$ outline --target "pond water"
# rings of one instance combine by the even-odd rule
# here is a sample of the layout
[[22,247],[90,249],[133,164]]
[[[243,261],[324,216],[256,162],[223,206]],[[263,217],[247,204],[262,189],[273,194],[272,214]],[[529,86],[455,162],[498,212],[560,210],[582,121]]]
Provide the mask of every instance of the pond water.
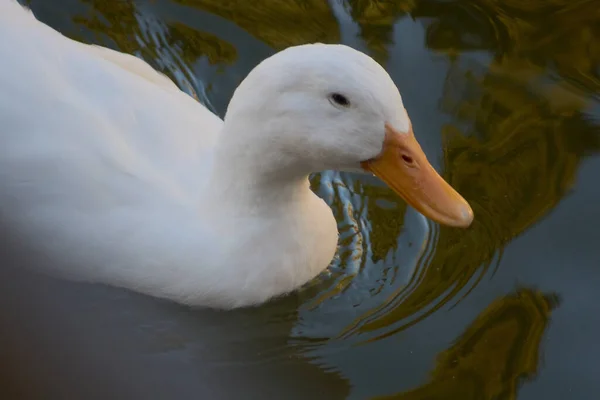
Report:
[[[165,398],[407,399],[592,399],[600,393],[595,365],[600,358],[600,240],[600,40],[600,9],[594,0],[388,0],[138,0],[26,0],[38,18],[71,38],[137,55],[172,78],[185,91],[222,116],[235,87],[260,60],[288,46],[312,42],[343,43],[368,53],[385,66],[399,87],[421,145],[436,168],[471,203],[477,219],[468,230],[440,227],[424,219],[375,178],[329,172],[312,177],[313,189],[330,204],[340,224],[340,252],[327,272],[298,293],[255,309],[224,313],[189,309],[115,289],[45,280],[16,279],[4,292],[26,300],[26,305],[5,318],[31,340],[20,342],[38,368],[29,374],[45,375],[43,390],[60,398],[78,389],[121,398]],[[63,360],[78,355],[87,359],[85,366]],[[44,339],[34,342],[35,333],[44,332]]]

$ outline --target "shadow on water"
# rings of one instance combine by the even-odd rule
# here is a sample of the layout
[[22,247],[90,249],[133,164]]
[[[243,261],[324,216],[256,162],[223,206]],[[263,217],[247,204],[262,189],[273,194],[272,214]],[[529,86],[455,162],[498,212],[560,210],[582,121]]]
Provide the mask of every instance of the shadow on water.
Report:
[[[416,81],[427,82],[429,73],[444,77],[436,110],[409,110],[414,122],[435,118],[442,121],[443,175],[472,205],[477,219],[468,230],[449,229],[429,223],[373,177],[325,172],[311,177],[312,188],[331,205],[339,224],[341,249],[327,272],[293,296],[257,309],[224,314],[138,303],[127,296],[106,302],[99,321],[112,321],[128,341],[121,351],[152,353],[150,348],[134,344],[139,336],[153,341],[157,353],[169,355],[194,372],[186,379],[216,379],[214,375],[194,375],[200,364],[216,362],[239,378],[260,369],[260,382],[269,382],[269,374],[286,372],[314,381],[313,387],[322,387],[322,398],[473,399],[516,398],[521,383],[538,375],[542,341],[551,313],[558,312],[558,294],[551,288],[514,287],[515,277],[503,294],[487,298],[475,314],[460,310],[461,303],[501,272],[507,247],[548,218],[574,188],[582,165],[600,150],[600,130],[597,113],[600,87],[600,15],[595,1],[427,0],[331,0],[273,1],[158,0],[136,1],[110,0],[32,0],[28,2],[42,20],[76,40],[108,46],[141,57],[173,79],[185,91],[222,116],[233,89],[254,65],[280,48],[310,42],[336,43],[356,26],[357,34],[345,43],[366,50],[385,66],[392,65],[402,24],[409,22],[422,29],[428,59]],[[379,355],[388,370],[400,363],[386,354],[415,326],[441,331],[445,323],[460,325],[449,332],[433,366],[426,355],[419,359],[431,373],[397,385],[390,378],[386,388],[367,388],[347,371],[358,361],[331,361],[341,353],[351,356],[366,348]],[[59,310],[87,295],[76,288],[72,297],[64,298]],[[301,389],[289,379],[274,385],[292,391]],[[456,311],[454,322],[432,319]],[[403,76],[401,70],[388,70],[396,82]],[[203,350],[208,342],[216,349],[209,355]],[[86,326],[102,329],[90,318]],[[82,318],[82,311],[72,312],[73,318]],[[114,314],[115,305],[127,311]],[[339,17],[340,12],[351,17],[346,21]],[[82,346],[94,347],[92,338]]]

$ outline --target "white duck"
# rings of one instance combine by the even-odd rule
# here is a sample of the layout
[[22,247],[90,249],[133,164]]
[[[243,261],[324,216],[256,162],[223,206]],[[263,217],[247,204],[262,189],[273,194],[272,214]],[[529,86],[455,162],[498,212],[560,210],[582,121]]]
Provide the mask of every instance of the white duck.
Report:
[[289,48],[261,62],[236,89],[223,121],[141,60],[126,54],[70,40],[37,20],[14,0],[0,0],[0,97],[0,223],[11,230],[32,252],[45,258],[47,271],[67,278],[113,285],[187,304],[224,308],[256,305],[296,289],[327,268],[337,248],[337,227],[330,208],[309,189],[308,173],[326,170],[369,171],[380,177],[418,211],[443,224],[465,227],[474,219],[470,205],[435,172],[416,141],[398,90],[385,70],[367,55],[341,45],[312,44]]

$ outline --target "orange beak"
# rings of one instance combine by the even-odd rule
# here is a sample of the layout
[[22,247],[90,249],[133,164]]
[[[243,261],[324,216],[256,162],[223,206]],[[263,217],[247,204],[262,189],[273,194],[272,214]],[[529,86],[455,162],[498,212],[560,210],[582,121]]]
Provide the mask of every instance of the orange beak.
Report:
[[411,127],[409,133],[401,133],[394,130],[390,125],[386,124],[386,134],[382,151],[378,157],[361,163],[362,168],[372,173],[381,179],[405,200],[410,205],[425,216],[441,224],[456,227],[466,228],[472,223],[474,216],[473,212],[467,201],[446,182],[436,171],[428,161],[415,137]]

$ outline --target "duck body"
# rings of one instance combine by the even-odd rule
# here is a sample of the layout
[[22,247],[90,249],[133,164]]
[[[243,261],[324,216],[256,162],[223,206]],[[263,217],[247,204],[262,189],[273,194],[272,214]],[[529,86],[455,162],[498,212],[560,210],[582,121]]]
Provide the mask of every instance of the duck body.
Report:
[[308,174],[325,170],[368,171],[380,177],[421,212],[437,221],[456,226],[468,226],[474,216],[468,205],[431,167],[412,133],[412,126],[397,88],[385,70],[367,55],[342,45],[313,44],[289,48],[259,63],[236,89],[223,121],[178,88],[173,82],[133,56],[73,41],[38,21],[31,12],[12,0],[0,0],[0,38],[0,60],[0,223],[29,251],[47,261],[38,269],[65,278],[112,285],[190,305],[227,308],[256,305],[300,287],[326,268],[335,254],[338,236],[336,222],[329,207],[309,189]]
[[[225,207],[203,209],[212,197],[205,194],[216,188],[210,186],[213,151],[224,122],[142,61],[132,56],[70,40],[35,19],[33,15],[15,2],[0,0],[0,36],[15,39],[0,41],[0,177],[0,222],[49,263],[43,270],[72,279],[111,284],[188,304],[228,308],[261,303],[272,297],[288,292],[317,275],[334,255],[337,241],[336,225],[328,207],[309,190],[307,181],[290,183],[293,200],[277,210],[271,209],[266,220],[252,204],[237,204],[231,211]],[[246,207],[252,207],[253,213],[244,212]]]

